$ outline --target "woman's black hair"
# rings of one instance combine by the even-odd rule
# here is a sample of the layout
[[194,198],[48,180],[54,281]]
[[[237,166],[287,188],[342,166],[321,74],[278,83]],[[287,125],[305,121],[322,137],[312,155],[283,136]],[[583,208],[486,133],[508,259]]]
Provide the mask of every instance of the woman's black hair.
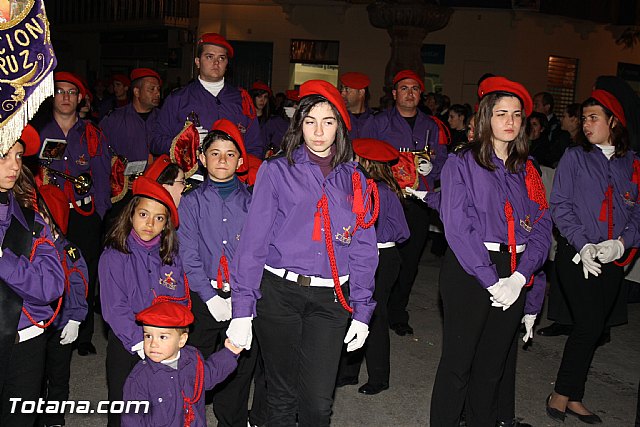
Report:
[[492,140],[493,136],[493,132],[491,126],[491,119],[493,115],[493,109],[500,98],[507,97],[516,97],[520,102],[522,110],[522,123],[518,134],[513,141],[509,142],[508,147],[508,156],[505,162],[505,167],[509,172],[514,173],[520,171],[527,161],[528,155],[528,141],[526,135],[526,119],[522,100],[512,93],[504,92],[495,92],[487,95],[481,99],[476,117],[475,139],[459,152],[463,153],[470,149],[475,160],[482,167],[491,171],[496,169],[493,159],[495,153]]
[[308,116],[313,107],[322,103],[327,103],[332,110],[337,120],[338,126],[334,143],[336,151],[331,166],[334,167],[339,164],[353,160],[353,152],[346,125],[340,114],[333,104],[331,104],[324,96],[314,94],[303,97],[300,101],[297,109],[291,120],[290,125],[283,139],[282,147],[290,165],[294,165],[293,152],[304,143],[302,128],[304,119]]
[[160,174],[156,180],[159,184],[166,185],[174,185],[175,181],[178,177],[179,172],[181,168],[175,163],[169,163],[165,168]]

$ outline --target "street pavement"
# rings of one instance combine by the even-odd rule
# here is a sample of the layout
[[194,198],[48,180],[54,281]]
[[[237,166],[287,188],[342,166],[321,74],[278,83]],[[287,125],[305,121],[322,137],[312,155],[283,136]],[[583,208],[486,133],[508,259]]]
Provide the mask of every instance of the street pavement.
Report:
[[[390,389],[372,397],[357,393],[358,386],[346,386],[336,390],[332,424],[336,426],[362,426],[397,427],[428,426],[431,392],[441,351],[442,333],[442,319],[438,296],[438,278],[440,259],[432,255],[427,248],[422,259],[409,306],[414,335],[401,337],[391,331],[391,374]],[[629,304],[629,324],[611,329],[611,342],[598,349],[593,360],[587,383],[584,403],[604,420],[603,426],[625,427],[634,425],[640,367],[640,304]],[[566,337],[543,337],[535,335],[533,343],[526,351],[520,348],[518,356],[516,415],[534,426],[548,426],[561,425],[548,417],[545,412],[544,400],[552,390]],[[98,355],[79,357],[75,352],[72,363],[71,399],[97,401],[107,399],[105,371],[106,339],[97,332],[94,339]],[[106,426],[106,415],[67,415],[67,426]],[[564,426],[585,425],[575,418],[567,417]],[[207,410],[209,426],[216,426],[210,405]],[[360,375],[360,385],[367,381],[366,369],[363,365]],[[540,327],[550,324],[543,314]]]

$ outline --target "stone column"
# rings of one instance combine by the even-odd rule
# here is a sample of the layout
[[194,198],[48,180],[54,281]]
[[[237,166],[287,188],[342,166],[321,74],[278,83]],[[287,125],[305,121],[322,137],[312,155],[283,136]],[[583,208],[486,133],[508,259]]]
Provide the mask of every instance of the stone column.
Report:
[[399,70],[410,69],[415,71],[424,79],[424,68],[421,57],[421,47],[425,38],[428,33],[444,28],[448,23],[453,10],[449,8],[441,6],[430,0],[376,0],[367,7],[370,22],[374,27],[386,29],[391,39],[391,56],[386,66],[385,73],[385,85],[383,89],[385,94],[380,101],[382,106],[388,105],[393,99],[391,94],[393,77]]

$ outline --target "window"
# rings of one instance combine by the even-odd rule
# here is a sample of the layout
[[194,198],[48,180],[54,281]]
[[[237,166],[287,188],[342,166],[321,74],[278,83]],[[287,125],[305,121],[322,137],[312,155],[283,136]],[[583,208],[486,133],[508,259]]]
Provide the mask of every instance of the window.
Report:
[[566,106],[574,102],[577,77],[578,62],[578,58],[571,58],[555,56],[550,56],[548,61],[547,84],[547,91],[553,95],[554,99],[554,112],[558,115],[563,113]]

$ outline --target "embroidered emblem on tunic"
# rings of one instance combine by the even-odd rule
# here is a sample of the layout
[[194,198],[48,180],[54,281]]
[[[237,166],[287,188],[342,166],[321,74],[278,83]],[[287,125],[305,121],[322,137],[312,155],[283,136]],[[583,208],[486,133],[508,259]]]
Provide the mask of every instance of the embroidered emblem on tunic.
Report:
[[631,206],[631,207],[635,205],[635,203],[631,196],[630,192],[626,192],[624,195],[624,202],[627,206]]
[[82,154],[76,161],[75,163],[79,165],[83,166],[88,164],[88,162],[84,154]]
[[164,279],[159,279],[159,284],[167,288],[167,289],[174,290],[176,289],[177,281],[172,277],[173,271],[172,271],[168,273],[164,273],[165,277]]
[[240,239],[240,234],[237,234],[235,238],[238,242]]
[[236,124],[238,128],[242,134],[245,134],[247,130],[246,127],[245,127],[240,123],[238,123]]
[[520,225],[525,231],[530,232],[531,232],[532,228],[530,217],[530,215],[527,215],[524,220],[522,219],[519,220]]
[[351,225],[347,226],[349,227],[343,227],[343,233],[337,233],[335,237],[336,239],[337,240],[346,245],[350,245],[351,239],[352,234],[350,233]]

